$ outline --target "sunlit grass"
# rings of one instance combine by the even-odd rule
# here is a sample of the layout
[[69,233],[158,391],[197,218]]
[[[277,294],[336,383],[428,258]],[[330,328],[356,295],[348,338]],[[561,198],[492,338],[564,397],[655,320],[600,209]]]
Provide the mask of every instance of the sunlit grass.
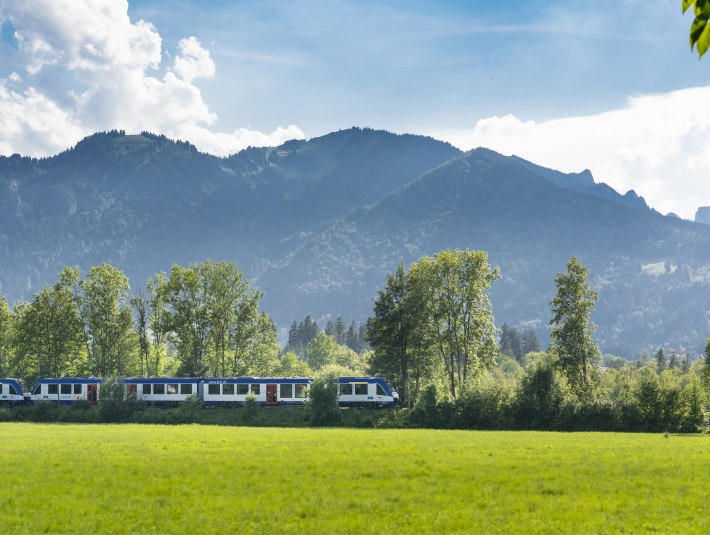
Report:
[[197,426],[84,425],[5,424],[0,424],[1,453],[0,517],[4,527],[14,532],[95,532],[236,533],[267,529],[268,533],[305,532],[419,533],[424,532],[532,532],[607,533],[626,532],[710,533],[710,435],[672,436],[635,434],[435,431],[429,430],[280,429]]

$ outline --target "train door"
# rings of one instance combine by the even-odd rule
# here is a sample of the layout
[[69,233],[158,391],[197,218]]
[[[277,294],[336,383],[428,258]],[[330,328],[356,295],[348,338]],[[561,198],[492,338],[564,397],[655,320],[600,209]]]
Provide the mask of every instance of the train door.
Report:
[[87,400],[92,404],[96,404],[97,402],[97,384],[88,384],[87,387]]
[[267,405],[276,405],[278,400],[277,397],[277,384],[266,384],[266,401]]
[[134,400],[138,399],[137,398],[137,384],[128,384],[128,393],[129,399]]

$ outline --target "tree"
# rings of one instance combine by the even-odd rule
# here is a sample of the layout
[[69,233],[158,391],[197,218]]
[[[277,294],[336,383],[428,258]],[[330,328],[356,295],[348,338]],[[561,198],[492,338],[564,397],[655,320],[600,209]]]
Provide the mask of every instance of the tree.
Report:
[[510,328],[505,322],[501,328],[501,333],[499,345],[499,349],[500,353],[515,358],[517,361],[522,363],[522,358],[523,354],[521,337],[518,331],[515,327]]
[[303,344],[301,340],[299,328],[298,323],[294,320],[291,325],[288,337],[287,350],[302,354],[303,350]]
[[660,346],[655,355],[657,371],[659,373],[663,372],[667,368],[667,364],[664,351]]
[[71,290],[59,282],[53,286],[47,286],[37,293],[32,303],[23,308],[18,318],[14,340],[18,359],[22,361],[22,372],[24,376],[33,378],[50,376],[59,377],[72,373],[80,373],[84,371],[82,354],[83,344],[83,328]]
[[412,266],[410,274],[416,287],[425,292],[429,320],[424,324],[431,350],[435,352],[443,363],[451,397],[456,399],[463,390],[469,377],[492,365],[497,351],[492,311],[488,291],[492,282],[500,278],[499,269],[489,267],[487,253],[481,251],[459,250],[445,250],[431,257],[424,257]]
[[149,305],[147,297],[140,290],[131,298],[130,303],[133,307],[136,313],[135,318],[134,329],[138,337],[138,342],[141,356],[140,369],[141,376],[151,377],[150,369],[151,365],[150,351],[151,347],[149,340],[148,326],[149,318]]
[[391,378],[399,388],[402,396],[402,402],[411,408],[414,401],[418,396],[422,380],[429,376],[432,368],[431,353],[423,350],[422,333],[426,310],[423,300],[425,296],[421,291],[416,291],[406,272],[403,264],[399,264],[395,273],[387,275],[387,282],[384,290],[379,291],[374,304],[373,317],[367,320],[366,339],[373,349],[373,355],[370,365],[370,373]]
[[280,377],[310,377],[313,373],[307,363],[299,359],[295,353],[289,351],[280,358],[276,368],[274,370],[274,375]]
[[[156,295],[165,302],[158,327],[163,333],[172,335],[175,342],[180,363],[178,374],[190,376],[213,375],[268,375],[275,366],[278,350],[275,327],[267,315],[259,312],[259,302],[263,293],[253,289],[243,278],[243,272],[232,263],[220,262],[213,263],[209,261],[195,263],[186,268],[176,265],[172,267],[170,277],[157,288]],[[160,310],[160,304],[156,303],[154,310]]]
[[542,349],[541,348],[539,341],[533,329],[526,329],[523,333],[521,337],[521,357],[524,357],[527,353],[538,352]]
[[4,297],[0,299],[0,376],[5,377],[10,375],[11,364],[12,360],[11,355],[13,326],[14,320],[12,312],[6,299]]
[[578,397],[590,396],[597,381],[597,375],[593,367],[598,355],[598,350],[592,338],[595,327],[590,318],[598,297],[598,292],[592,289],[587,279],[589,275],[589,270],[572,255],[567,264],[567,272],[558,274],[555,279],[557,293],[551,304],[553,316],[551,323],[551,349],[557,356],[558,362],[573,390]]
[[703,56],[710,46],[710,24],[708,24],[710,17],[710,1],[706,0],[682,0],[682,12],[685,13],[689,8],[693,7],[694,19],[690,29],[690,40],[691,52],[695,47],[699,58]]
[[339,315],[336,320],[334,327],[334,337],[337,343],[341,345],[345,345],[346,341],[347,330],[347,326],[343,317]]
[[710,394],[710,338],[707,338],[705,346],[705,358],[703,367],[702,372],[703,382],[705,386],[706,391]]
[[81,292],[79,300],[81,313],[90,344],[89,348],[91,359],[92,372],[102,377],[113,376],[124,376],[134,372],[130,358],[133,354],[135,339],[132,335],[133,317],[127,302],[129,287],[128,280],[124,273],[110,264],[106,263],[90,268],[87,278],[78,282]]
[[316,426],[329,425],[335,425],[339,423],[342,415],[338,402],[338,375],[326,372],[318,375],[311,384],[309,390],[309,399],[307,406],[312,425]]
[[360,340],[358,338],[358,328],[357,330],[354,320],[349,327],[346,335],[345,346],[346,344],[349,348],[358,353],[362,351]]
[[299,325],[300,340],[304,348],[313,340],[318,333],[319,329],[316,322],[308,314],[304,319]]
[[317,371],[329,364],[335,364],[339,353],[338,345],[333,337],[323,332],[317,334],[306,347],[305,358],[308,365],[312,370]]

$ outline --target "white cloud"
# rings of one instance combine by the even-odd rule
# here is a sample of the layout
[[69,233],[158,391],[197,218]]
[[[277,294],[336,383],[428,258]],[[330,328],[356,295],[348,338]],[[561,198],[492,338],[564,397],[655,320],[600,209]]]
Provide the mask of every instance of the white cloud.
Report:
[[[216,114],[211,112],[194,80],[214,77],[216,69],[210,54],[194,36],[180,40],[173,65],[161,77],[162,41],[156,28],[147,21],[130,21],[127,0],[0,0],[0,22],[9,19],[16,30],[15,36],[23,62],[24,79],[14,72],[5,80],[0,81],[0,154],[17,152],[37,156],[53,154],[75,143],[84,136],[99,130],[122,129],[131,132],[146,130],[193,142],[199,149],[221,155],[229,154],[249,145],[274,145],[291,138],[303,138],[303,132],[295,126],[280,128],[269,134],[243,129],[230,133],[213,132],[210,128],[217,120]],[[14,84],[12,91],[7,88],[8,80]],[[62,83],[50,83],[54,78]]]
[[663,213],[671,211],[692,220],[699,205],[710,205],[710,183],[707,172],[710,167],[710,87],[698,87],[661,94],[647,95],[630,98],[626,107],[595,115],[554,119],[539,122],[523,121],[512,115],[489,117],[478,121],[472,130],[435,131],[431,136],[447,141],[464,150],[484,146],[505,154],[515,154],[541,165],[568,172],[590,168],[598,182],[604,181],[622,193],[632,188],[652,206]]
[[177,76],[188,82],[192,82],[195,78],[210,78],[214,76],[215,72],[215,64],[211,58],[208,50],[204,49],[195,37],[181,40],[178,45],[179,54],[175,57],[175,64],[173,70]]

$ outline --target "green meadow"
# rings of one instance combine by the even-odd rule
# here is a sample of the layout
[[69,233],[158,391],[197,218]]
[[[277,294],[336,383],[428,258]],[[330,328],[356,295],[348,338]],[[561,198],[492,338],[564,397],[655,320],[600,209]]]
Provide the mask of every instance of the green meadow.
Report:
[[4,531],[16,533],[56,532],[69,533],[246,533],[267,529],[269,533],[567,533],[710,533],[710,436],[645,434],[441,431],[429,430],[290,429],[201,426],[93,425],[53,425],[5,423],[0,424],[0,517]]

